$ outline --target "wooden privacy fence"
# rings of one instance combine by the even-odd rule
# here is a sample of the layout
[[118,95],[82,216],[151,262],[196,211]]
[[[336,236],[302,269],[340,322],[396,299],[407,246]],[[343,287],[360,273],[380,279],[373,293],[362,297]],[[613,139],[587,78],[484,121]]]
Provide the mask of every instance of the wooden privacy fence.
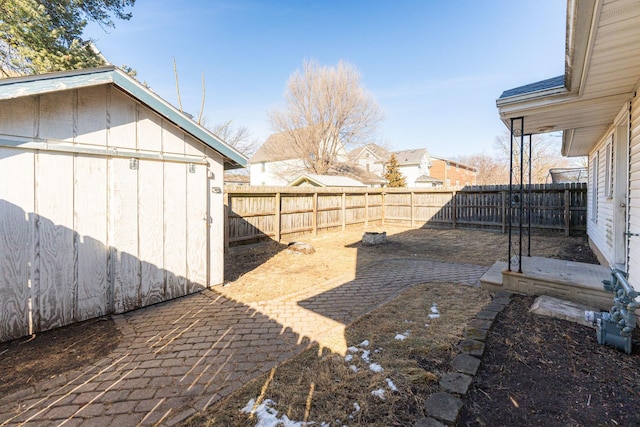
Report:
[[[518,225],[521,210],[516,207],[520,196],[519,190],[513,193],[510,202],[508,186],[474,186],[456,190],[449,190],[418,188],[315,188],[275,187],[232,187],[225,190],[225,242],[227,247],[267,238],[279,241],[286,235],[305,233],[317,233],[324,230],[343,229],[350,225],[395,224],[411,227],[440,226],[495,229],[503,232],[507,229],[508,209],[511,205],[512,225]],[[587,184],[545,184],[525,186],[524,197],[523,222],[527,226],[530,216],[532,229],[556,230],[567,235],[573,232],[584,233],[586,228]]]

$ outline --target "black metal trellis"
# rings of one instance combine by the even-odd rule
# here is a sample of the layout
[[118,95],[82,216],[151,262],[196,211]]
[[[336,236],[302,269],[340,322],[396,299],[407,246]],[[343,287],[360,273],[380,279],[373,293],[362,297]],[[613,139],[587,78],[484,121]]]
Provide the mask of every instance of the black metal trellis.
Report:
[[[531,194],[532,152],[532,139],[530,134],[524,135],[524,117],[510,119],[510,173],[507,216],[508,230],[508,244],[509,248],[508,259],[508,270],[512,272],[512,267],[518,266],[518,273],[522,273],[523,240],[526,234],[526,246],[527,256],[531,256],[531,205],[532,201]],[[514,226],[517,226],[518,241],[514,242],[513,236]],[[528,172],[525,176],[525,167]],[[513,221],[515,216],[518,221]],[[527,191],[525,196],[525,185]]]

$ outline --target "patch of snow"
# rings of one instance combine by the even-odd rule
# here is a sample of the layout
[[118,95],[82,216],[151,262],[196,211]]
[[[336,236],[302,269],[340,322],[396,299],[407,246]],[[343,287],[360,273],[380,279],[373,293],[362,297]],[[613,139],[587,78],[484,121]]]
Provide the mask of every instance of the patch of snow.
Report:
[[431,307],[431,314],[429,314],[429,318],[431,319],[435,319],[440,317],[440,313],[437,307],[437,303],[433,303]]
[[404,320],[404,323],[410,323],[408,324],[415,323],[415,321],[411,320]]
[[398,390],[396,386],[391,379],[387,378],[386,379],[386,380],[388,387],[391,391],[398,391]]
[[346,358],[344,358],[346,362],[348,362],[352,361],[353,357],[353,355],[349,354],[344,357]]
[[366,362],[367,363],[369,363],[370,359],[370,350],[363,350],[363,354],[361,356],[362,360]]
[[379,389],[371,392],[372,395],[377,397],[383,400],[385,400],[385,395],[384,397],[385,391],[384,389]]
[[396,340],[404,341],[404,340],[408,337],[402,334],[396,334],[395,339]]
[[424,324],[425,327],[429,327],[430,325],[427,323]]
[[357,373],[359,370],[357,366],[355,365],[350,365],[349,368],[355,373]]
[[375,353],[377,354],[382,352],[383,350],[383,348],[377,348],[374,350],[374,354]]
[[384,371],[384,368],[380,367],[382,366],[376,363],[372,363],[369,365],[369,369],[374,372],[380,372]]
[[365,340],[363,341],[358,345],[361,347],[368,347],[370,344],[369,340]]
[[[278,417],[278,411],[271,407],[275,403],[269,399],[264,400],[260,405],[256,406],[255,403],[255,399],[250,399],[246,406],[239,411],[243,413],[255,415],[257,419],[256,427],[302,427],[314,424],[316,422],[292,421],[285,415]],[[324,422],[320,423],[320,427],[330,427],[329,423]]]
[[348,351],[352,353],[357,353],[359,352],[359,348],[358,348],[354,346],[351,346],[347,348]]
[[353,407],[354,405],[355,412],[359,412],[361,409],[360,405],[356,402],[354,402]]

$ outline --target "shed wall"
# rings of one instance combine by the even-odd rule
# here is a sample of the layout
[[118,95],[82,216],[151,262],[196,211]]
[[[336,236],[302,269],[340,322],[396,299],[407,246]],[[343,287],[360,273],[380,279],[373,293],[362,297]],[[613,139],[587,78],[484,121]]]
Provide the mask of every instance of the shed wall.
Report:
[[113,86],[104,85],[37,96],[0,101],[0,340],[5,340],[110,313],[119,313],[191,293],[209,285],[221,283],[223,271],[223,195],[212,195],[213,188],[222,188],[223,166],[221,156]]

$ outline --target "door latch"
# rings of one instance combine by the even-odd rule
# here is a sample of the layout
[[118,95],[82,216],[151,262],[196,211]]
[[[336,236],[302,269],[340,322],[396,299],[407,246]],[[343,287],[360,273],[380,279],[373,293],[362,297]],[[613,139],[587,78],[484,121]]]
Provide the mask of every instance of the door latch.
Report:
[[640,236],[640,234],[636,233],[625,232],[622,234],[629,237]]

